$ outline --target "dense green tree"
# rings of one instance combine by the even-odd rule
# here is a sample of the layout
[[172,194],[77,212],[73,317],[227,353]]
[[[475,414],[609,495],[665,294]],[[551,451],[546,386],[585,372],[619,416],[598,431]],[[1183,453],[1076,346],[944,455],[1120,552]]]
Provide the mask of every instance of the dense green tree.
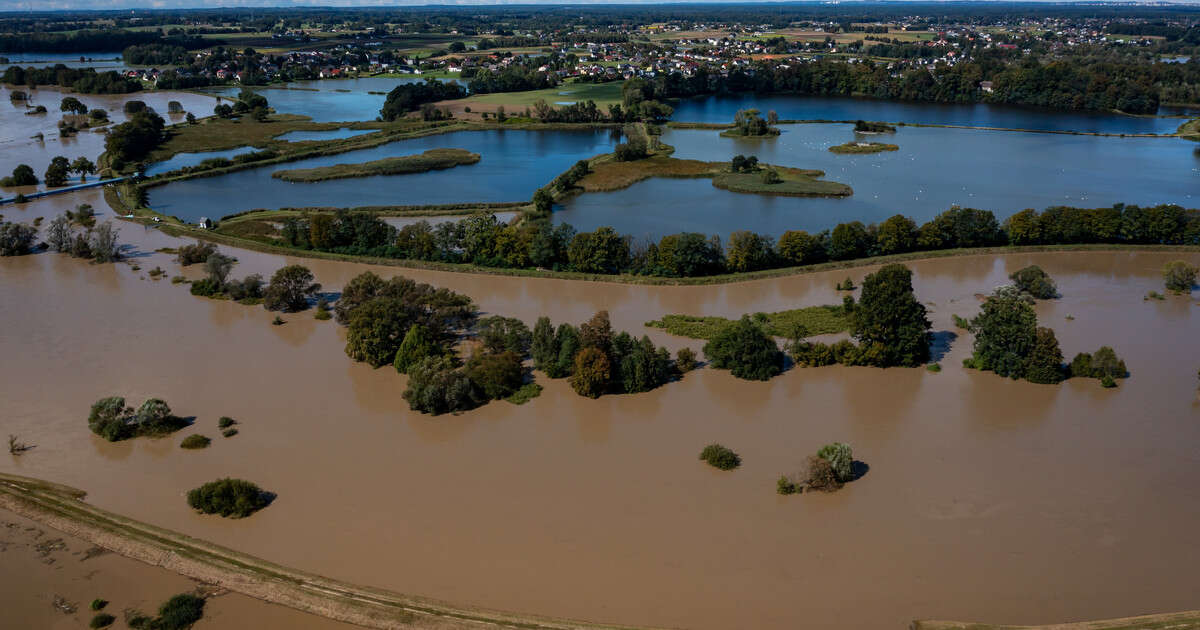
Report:
[[576,355],[582,346],[578,329],[569,324],[565,323],[556,328],[555,339],[555,346],[559,352],[555,362],[547,367],[547,375],[553,378],[561,378],[569,376],[574,369]]
[[94,163],[84,156],[80,156],[71,163],[69,168],[70,172],[79,173],[82,182],[86,182],[86,176],[95,173],[97,169]]
[[465,372],[473,385],[488,399],[501,399],[509,396],[521,387],[524,378],[521,355],[511,351],[497,352],[482,352],[474,354],[466,363]]
[[88,107],[75,97],[71,96],[67,96],[62,99],[60,103],[60,111],[80,115],[88,113]]
[[476,326],[476,334],[486,350],[492,353],[499,353],[509,351],[523,357],[529,354],[532,337],[531,333],[527,326],[519,319],[500,316],[492,316],[480,319]]
[[470,380],[465,371],[457,367],[453,358],[446,356],[428,357],[410,368],[408,384],[403,396],[412,409],[435,415],[465,411],[479,406],[485,399]]
[[363,361],[375,367],[394,363],[398,350],[407,334],[414,324],[413,313],[400,298],[379,297],[368,301],[354,309],[347,323],[346,354],[356,361]]
[[735,272],[746,272],[769,268],[774,264],[774,254],[771,242],[767,236],[755,234],[749,231],[736,231],[731,234],[726,259],[729,270]]
[[582,348],[594,348],[599,350],[611,359],[613,355],[613,333],[608,313],[607,311],[599,311],[588,321],[579,326],[580,343]]
[[1051,299],[1057,297],[1058,293],[1056,285],[1049,275],[1037,265],[1031,265],[1017,271],[1010,275],[1017,289],[1039,299]]
[[611,381],[611,365],[608,356],[601,350],[592,346],[588,346],[579,351],[575,356],[573,369],[570,378],[570,383],[573,389],[580,395],[591,398],[597,398],[608,391]]
[[775,341],[747,316],[743,316],[739,321],[723,328],[704,346],[703,352],[714,368],[730,370],[735,377],[750,380],[767,380],[781,372],[783,365],[783,354],[779,349]]
[[71,220],[65,215],[60,215],[52,219],[47,229],[47,242],[51,250],[61,253],[69,252],[74,235],[71,226]]
[[13,169],[11,176],[3,178],[0,182],[0,186],[8,187],[31,186],[36,185],[39,181],[35,174],[33,168],[25,164],[20,164]]
[[535,369],[547,371],[549,366],[557,360],[558,348],[555,342],[554,330],[551,322],[548,317],[543,316],[538,318],[531,335],[531,350]]
[[1057,384],[1064,378],[1063,361],[1063,356],[1053,330],[1040,326],[1036,330],[1034,344],[1030,353],[1026,358],[1023,368],[1023,375],[1029,382],[1044,384]]
[[61,187],[66,185],[70,172],[70,163],[68,159],[62,156],[55,156],[48,166],[43,178],[47,187]]
[[824,446],[818,451],[817,456],[829,463],[838,481],[843,482],[850,481],[853,477],[853,454],[850,446],[839,442],[835,442]]
[[612,274],[617,273],[626,268],[629,260],[629,246],[627,238],[617,234],[611,227],[601,227],[594,231],[576,234],[567,248],[567,258],[572,268],[579,272]]
[[788,264],[795,265],[806,265],[825,261],[828,257],[825,245],[821,236],[814,236],[804,231],[787,231],[780,237],[777,248],[778,255]]
[[916,248],[917,238],[917,226],[913,220],[898,214],[889,218],[879,225],[876,237],[879,254],[888,255],[908,252]]
[[205,514],[218,514],[224,517],[242,518],[250,515],[266,506],[270,503],[270,496],[254,483],[240,479],[226,478],[206,483],[199,487],[191,490],[187,494],[187,501],[189,506]]
[[407,373],[415,365],[429,357],[441,354],[440,350],[432,336],[426,328],[419,324],[413,324],[409,328],[397,349],[392,364],[399,373]]
[[932,340],[931,325],[926,316],[926,309],[916,298],[912,285],[912,273],[906,266],[891,263],[866,276],[863,282],[861,298],[854,310],[852,334],[867,351],[877,355],[875,365],[886,366],[916,366],[929,360],[929,347]]
[[641,340],[633,341],[626,352],[622,352],[617,363],[620,388],[625,393],[636,393],[649,391],[668,382],[673,374],[673,365],[668,351],[664,348],[656,348],[653,343],[646,335]]
[[677,277],[688,277],[708,275],[720,272],[725,264],[719,239],[708,239],[701,233],[680,233],[664,236],[660,241],[653,255],[653,263],[661,275]]
[[[295,312],[307,308],[308,298],[320,290],[320,284],[312,282],[314,278],[312,272],[302,265],[290,265],[277,270],[273,275],[265,291],[263,305],[269,311]],[[384,362],[390,362],[390,356]]]
[[975,335],[973,358],[969,359],[976,369],[995,371],[998,375],[1019,378],[1023,376],[1027,357],[1031,356],[1036,340],[1036,315],[1032,307],[1014,287],[1003,287],[984,300],[981,311],[971,322],[971,330]]
[[834,260],[844,260],[864,257],[869,254],[873,245],[873,240],[865,225],[858,221],[839,224],[834,228],[830,240],[828,253],[830,258]]

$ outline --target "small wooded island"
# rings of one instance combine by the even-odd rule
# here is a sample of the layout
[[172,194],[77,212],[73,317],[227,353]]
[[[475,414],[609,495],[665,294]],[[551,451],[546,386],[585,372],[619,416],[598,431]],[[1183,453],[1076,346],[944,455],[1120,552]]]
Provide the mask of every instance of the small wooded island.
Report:
[[898,145],[885,143],[869,142],[859,142],[854,141],[828,147],[830,152],[841,154],[867,154],[898,150]]

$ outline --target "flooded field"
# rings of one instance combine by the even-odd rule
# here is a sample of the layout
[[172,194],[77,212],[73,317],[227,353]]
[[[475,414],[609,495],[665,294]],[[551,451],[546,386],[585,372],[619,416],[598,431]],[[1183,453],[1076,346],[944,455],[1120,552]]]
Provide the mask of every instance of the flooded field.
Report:
[[774,236],[795,228],[817,232],[846,221],[880,222],[899,212],[921,223],[955,205],[991,210],[1001,219],[1028,207],[1040,209],[1055,205],[1098,207],[1121,203],[1149,205],[1174,202],[1192,208],[1200,201],[1200,154],[1194,153],[1196,143],[1178,139],[1104,137],[937,128],[902,127],[882,140],[899,145],[899,151],[856,155],[830,153],[828,147],[850,141],[880,141],[878,136],[855,134],[850,124],[781,125],[782,135],[765,140],[721,138],[717,132],[702,130],[666,130],[661,141],[675,147],[674,158],[725,161],[739,154],[754,155],[766,163],[824,170],[825,178],[852,186],[854,195],[843,198],[797,198],[739,194],[714,188],[704,180],[650,179],[616,192],[587,194],[568,199],[555,219],[585,230],[608,225],[623,233],[655,239],[685,230],[727,237],[732,231],[745,229]]
[[[199,584],[175,573],[114,554],[6,511],[0,510],[0,606],[4,612],[5,627],[47,630],[75,630],[85,627],[95,614],[89,607],[91,600],[101,598],[110,602],[103,611],[121,619],[125,609],[135,609],[149,614],[170,597],[195,590]],[[194,626],[195,630],[226,628],[287,628],[291,630],[350,630],[352,626],[262,602],[236,593],[220,592],[206,602],[204,618]],[[55,606],[56,598],[62,608]]]
[[[1006,623],[1040,623],[1195,608],[1195,524],[1200,521],[1200,408],[1196,398],[1200,317],[1196,295],[1143,302],[1147,290],[1162,290],[1161,266],[1176,257],[1200,264],[1200,255],[1123,252],[993,255],[913,262],[915,288],[943,339],[957,333],[941,361],[944,370],[850,368],[794,369],[766,383],[745,382],[706,368],[650,393],[585,400],[562,382],[539,377],[545,393],[523,407],[498,401],[461,416],[429,417],[410,412],[401,397],[405,379],[388,368],[375,370],[344,357],[342,328],[299,312],[277,327],[264,309],[189,296],[186,287],[145,277],[155,265],[175,276],[180,267],[155,249],[180,243],[154,230],[124,223],[120,240],[136,246],[131,264],[92,265],[50,253],[0,260],[0,354],[0,394],[6,405],[2,429],[37,447],[18,458],[0,457],[0,471],[39,477],[85,489],[95,505],[272,560],[350,581],[485,607],[621,623],[693,628],[904,627],[913,618],[971,618]],[[650,287],[373,268],[385,276],[399,273],[468,293],[485,313],[580,322],[599,309],[609,309],[614,325],[676,348],[701,345],[641,325],[668,312],[728,316],[841,301],[833,285],[848,275],[859,281],[869,268],[718,286]],[[1047,387],[962,369],[971,338],[952,326],[951,315],[972,316],[983,294],[1029,263],[1038,263],[1057,280],[1062,299],[1037,304],[1041,324],[1054,328],[1066,355],[1110,344],[1127,363],[1133,376],[1111,391],[1088,379]],[[157,395],[196,424],[170,438],[107,443],[87,432],[85,417],[91,402],[116,393],[136,402]],[[798,469],[805,456],[834,439],[849,443],[870,471],[838,494],[783,497],[775,494],[775,478]],[[185,490],[224,475],[249,478],[279,496],[269,509],[235,522],[196,515],[184,503]],[[368,266],[231,251],[240,261],[233,274],[268,273],[288,262],[305,263],[331,292]],[[96,190],[4,208],[5,219],[28,222],[83,202],[104,208]],[[700,448],[716,440],[742,454],[743,467],[725,474],[696,461]],[[192,432],[216,438],[208,450],[183,451],[177,442]],[[242,433],[228,440],[216,434],[218,416],[238,419]],[[0,568],[6,586],[18,578]]]
[[[425,82],[424,76],[390,78],[382,77],[367,77],[351,79],[329,79],[292,82],[280,87],[255,89],[269,100],[272,107],[278,112],[308,116],[319,122],[376,120],[386,99],[386,94],[398,85]],[[205,89],[207,93],[233,98],[239,94],[242,88],[238,86]],[[465,87],[467,82],[459,79],[437,79],[442,82],[457,83]]]
[[[181,122],[186,118],[184,113],[168,114],[168,102],[179,101],[186,112],[193,112],[198,117],[211,115],[215,100],[207,96],[185,92],[153,91],[119,95],[96,95],[78,94],[44,86],[31,90],[0,85],[0,176],[8,176],[18,164],[27,164],[32,167],[40,180],[53,157],[61,155],[73,160],[81,155],[95,161],[104,150],[105,135],[95,130],[85,130],[71,137],[59,138],[57,124],[62,118],[60,103],[64,96],[73,96],[92,109],[100,108],[106,110],[113,125],[127,120],[123,110],[124,103],[134,100],[141,100],[161,115],[168,124]],[[32,95],[31,106],[43,105],[49,110],[46,114],[26,115],[27,109],[23,103],[12,101],[8,97],[12,89],[18,89]],[[6,197],[17,191],[5,189],[1,194]],[[78,183],[78,177],[71,177],[71,183]],[[34,136],[40,133],[43,137],[39,139]],[[20,190],[25,193],[33,188]]]

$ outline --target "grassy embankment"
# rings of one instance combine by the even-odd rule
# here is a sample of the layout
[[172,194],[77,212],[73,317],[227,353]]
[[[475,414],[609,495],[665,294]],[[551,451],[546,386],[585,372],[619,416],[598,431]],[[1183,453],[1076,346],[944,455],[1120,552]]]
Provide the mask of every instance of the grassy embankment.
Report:
[[1030,626],[1005,625],[948,621],[922,620],[914,621],[910,626],[910,630],[1169,630],[1200,630],[1200,610],[1174,613],[1165,613],[1115,619]]
[[867,143],[859,142],[848,142],[843,144],[829,147],[830,152],[841,154],[867,154],[898,150],[898,145],[892,144],[871,142]]
[[401,630],[416,628],[477,628],[484,625],[505,628],[581,630],[618,627],[457,606],[433,600],[343,582],[275,564],[250,555],[105,511],[82,501],[86,493],[69,487],[14,475],[0,474],[0,507],[116,553],[208,583],[263,600],[332,619],[371,628]]
[[384,175],[409,174],[448,169],[458,166],[477,163],[481,155],[461,149],[449,148],[429,149],[421,154],[394,157],[360,163],[343,164],[305,169],[279,170],[272,173],[272,177],[291,182],[317,182],[336,179]]
[[742,133],[735,127],[720,132],[720,136],[725,138],[740,139],[773,139],[779,136],[781,132],[778,128],[770,127],[767,133],[755,135]]
[[1200,142],[1200,117],[1184,123],[1178,128],[1177,133],[1179,136],[1186,139]]
[[[759,313],[751,316],[761,324],[767,334],[778,337],[792,337],[802,325],[805,336],[846,332],[850,327],[850,319],[842,306],[832,305],[822,305],[769,313]],[[646,322],[645,326],[663,329],[670,334],[696,339],[710,340],[722,329],[735,321],[721,317],[668,314],[657,320]]]

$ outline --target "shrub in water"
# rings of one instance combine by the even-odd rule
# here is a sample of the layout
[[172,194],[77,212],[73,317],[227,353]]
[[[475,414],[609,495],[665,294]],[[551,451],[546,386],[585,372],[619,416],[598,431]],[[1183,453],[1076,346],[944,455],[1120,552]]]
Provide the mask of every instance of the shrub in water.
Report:
[[838,481],[842,482],[850,480],[852,473],[852,466],[853,460],[851,447],[843,443],[837,442],[826,445],[818,451],[817,456],[822,459],[828,461]]
[[741,462],[740,457],[732,450],[722,445],[714,443],[705,447],[700,454],[699,458],[705,461],[712,466],[722,470],[731,470],[738,467]]
[[181,448],[188,449],[199,449],[206,448],[211,442],[210,438],[198,434],[194,434],[186,437],[181,443]]
[[225,478],[205,484],[188,492],[187,499],[189,506],[205,514],[218,514],[224,517],[246,517],[269,504],[269,497],[258,486],[248,481],[239,479]]
[[96,629],[108,627],[115,622],[115,618],[113,615],[106,613],[102,613],[95,615],[89,623],[89,628]]

